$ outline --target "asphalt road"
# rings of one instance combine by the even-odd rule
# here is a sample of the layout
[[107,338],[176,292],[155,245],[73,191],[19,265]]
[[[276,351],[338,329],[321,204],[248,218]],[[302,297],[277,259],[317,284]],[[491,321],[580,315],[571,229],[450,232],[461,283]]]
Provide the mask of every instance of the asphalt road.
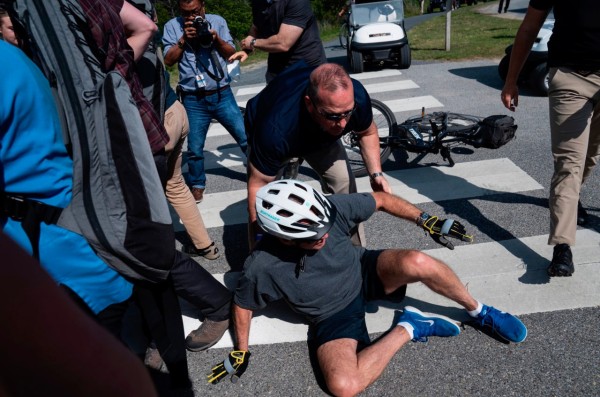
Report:
[[[430,155],[420,158],[400,152],[383,165],[388,175],[422,175],[422,180],[404,179],[404,191],[414,191],[433,197],[418,204],[425,212],[458,218],[477,238],[473,245],[460,244],[448,261],[479,299],[519,315],[530,331],[527,340],[519,345],[506,344],[467,325],[459,336],[447,339],[433,338],[427,344],[409,343],[395,355],[383,376],[361,395],[368,396],[586,396],[600,396],[600,272],[600,255],[599,177],[596,171],[582,190],[582,201],[590,210],[590,222],[581,232],[581,249],[575,252],[576,272],[572,278],[550,279],[543,272],[551,256],[551,248],[545,245],[549,221],[547,198],[552,166],[548,129],[547,98],[534,96],[523,88],[519,107],[514,116],[519,127],[516,140],[497,150],[464,148],[454,153],[455,169],[444,166],[441,157]],[[507,114],[499,99],[502,84],[496,70],[498,59],[470,62],[416,63],[399,75],[362,80],[366,87],[390,86],[391,90],[373,90],[370,95],[389,104],[408,103],[433,97],[439,104],[430,108],[478,115]],[[226,341],[205,352],[187,354],[196,396],[326,396],[304,341],[252,344],[252,359],[248,370],[236,385],[226,381],[216,385],[207,385],[206,376],[213,364],[223,360],[230,350]],[[384,214],[376,214],[366,225],[369,247],[412,247],[440,255],[447,255],[414,227]],[[209,233],[225,251],[223,257],[215,261],[199,260],[199,264],[227,282],[229,276],[240,269],[246,252],[245,225],[234,221],[209,227]],[[199,204],[206,220],[216,213],[225,219],[232,207],[215,210],[208,207],[212,197],[221,200],[245,188],[244,168],[240,163],[210,168],[206,203]],[[463,182],[489,162],[502,167],[512,163],[519,171],[513,181],[508,181],[502,191],[494,187],[498,182],[494,176],[482,177],[480,193],[457,199],[469,186]],[[439,312],[461,319],[461,312],[450,304],[421,298],[422,287],[410,286],[407,301],[391,309],[410,304],[428,311]],[[237,85],[239,101],[249,98],[240,96],[240,90],[259,87],[264,75],[264,66],[242,71],[242,80]],[[236,148],[230,136],[209,137],[206,149],[218,159]],[[279,316],[292,323],[299,320],[282,308],[255,316],[253,328],[258,333],[267,332],[263,325]],[[344,64],[345,59],[333,42],[325,46],[330,60]],[[394,114],[400,122],[417,111],[402,108]],[[519,183],[524,176],[530,178],[538,187],[520,189]],[[445,174],[462,167],[468,171],[462,178]],[[314,175],[304,167],[300,178],[310,180]],[[457,184],[444,190],[449,178],[460,179]],[[267,331],[275,335],[287,333],[282,328]],[[471,251],[478,251],[478,261],[469,260]],[[399,89],[405,81],[414,83],[410,89]],[[537,241],[537,249],[532,249],[532,240]],[[177,235],[184,241],[185,235],[181,232]]]

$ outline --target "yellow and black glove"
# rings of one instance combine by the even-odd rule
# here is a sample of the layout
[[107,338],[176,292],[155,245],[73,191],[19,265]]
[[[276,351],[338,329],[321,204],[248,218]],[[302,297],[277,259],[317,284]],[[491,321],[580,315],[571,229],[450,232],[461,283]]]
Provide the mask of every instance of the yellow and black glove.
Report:
[[229,375],[231,375],[231,382],[235,384],[245,371],[248,365],[250,356],[251,355],[249,351],[241,351],[237,350],[235,351],[231,351],[228,357],[222,362],[214,366],[208,376],[208,382],[212,384],[216,384]]
[[423,212],[417,220],[417,225],[423,228],[425,231],[429,233],[433,240],[449,249],[454,250],[454,245],[446,239],[447,236],[459,239],[459,240],[467,242],[473,242],[473,235],[467,235],[465,228],[461,223],[452,219],[441,219],[436,216],[432,216]]

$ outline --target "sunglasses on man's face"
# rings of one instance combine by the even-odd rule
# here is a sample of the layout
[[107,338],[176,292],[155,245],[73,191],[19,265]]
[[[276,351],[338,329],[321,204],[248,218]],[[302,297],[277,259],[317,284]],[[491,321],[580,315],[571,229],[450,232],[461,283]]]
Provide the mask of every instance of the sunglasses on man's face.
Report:
[[327,120],[336,122],[339,121],[349,118],[356,109],[356,102],[354,105],[352,109],[348,111],[341,113],[330,113],[318,108],[310,96],[309,98],[313,105],[317,110],[318,113]]

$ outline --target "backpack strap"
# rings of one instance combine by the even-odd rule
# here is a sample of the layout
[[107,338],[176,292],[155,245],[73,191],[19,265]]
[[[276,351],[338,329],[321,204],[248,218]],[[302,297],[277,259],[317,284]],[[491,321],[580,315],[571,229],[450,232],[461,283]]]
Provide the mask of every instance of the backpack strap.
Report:
[[35,259],[39,261],[39,248],[40,226],[42,222],[49,224],[56,224],[61,214],[63,209],[37,201],[29,199],[19,195],[4,193],[0,192],[0,207],[4,215],[22,223],[22,227],[29,239],[32,249],[32,254]]

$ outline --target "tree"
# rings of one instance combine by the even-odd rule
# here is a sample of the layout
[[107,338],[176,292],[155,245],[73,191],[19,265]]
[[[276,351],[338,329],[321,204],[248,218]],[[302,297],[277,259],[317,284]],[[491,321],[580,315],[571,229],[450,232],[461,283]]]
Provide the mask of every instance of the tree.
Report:
[[[232,36],[235,39],[240,39],[246,36],[249,29],[252,23],[252,17],[250,4],[249,0],[209,0],[206,4],[206,12],[210,14],[216,14],[222,16],[226,20]],[[156,7],[159,20],[159,26],[162,32],[165,23],[169,20],[179,15],[179,0],[156,0]]]

